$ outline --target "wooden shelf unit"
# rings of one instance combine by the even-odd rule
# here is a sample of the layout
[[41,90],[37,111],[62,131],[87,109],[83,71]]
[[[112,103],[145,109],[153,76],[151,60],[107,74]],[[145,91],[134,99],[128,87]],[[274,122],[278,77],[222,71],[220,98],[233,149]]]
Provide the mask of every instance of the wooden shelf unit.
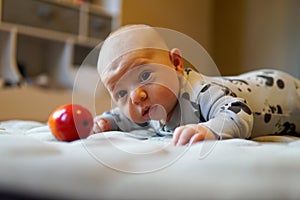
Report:
[[34,77],[40,74],[47,74],[51,87],[57,87],[72,88],[73,82],[73,78],[72,71],[75,67],[80,65],[89,52],[93,50],[111,31],[112,16],[102,8],[85,3],[80,5],[74,4],[70,4],[56,0],[0,0],[0,78],[5,81],[15,84],[20,83],[23,75],[20,70],[20,64],[26,72],[26,76],[30,77]]

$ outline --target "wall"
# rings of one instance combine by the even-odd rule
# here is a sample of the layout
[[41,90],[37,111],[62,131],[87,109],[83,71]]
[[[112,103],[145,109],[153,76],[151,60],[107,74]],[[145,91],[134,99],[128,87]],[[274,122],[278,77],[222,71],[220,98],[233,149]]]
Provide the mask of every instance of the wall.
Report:
[[274,68],[286,71],[300,79],[300,0],[272,0],[271,5],[269,0],[248,0],[246,3],[246,10],[245,23],[247,24],[245,32],[244,49],[243,55],[242,70],[256,69],[261,68]]
[[209,0],[139,0],[123,0],[122,7],[122,16],[121,23],[122,25],[126,24],[143,23],[158,27],[168,28],[174,30],[181,32],[189,36],[200,43],[209,53],[211,53],[212,47],[211,40],[212,22],[211,24],[212,18],[211,8],[213,5],[213,1]]
[[154,26],[168,28],[179,31],[193,38],[205,48],[211,56],[223,75],[232,75],[260,68],[274,68],[281,69],[300,77],[300,60],[299,56],[300,48],[300,0],[184,0],[123,0],[121,24],[140,23],[145,23]]
[[243,42],[245,39],[245,15],[246,5],[244,0],[215,0],[214,9],[212,38],[213,42],[213,50],[212,54],[215,62],[219,68],[223,75],[237,74],[241,72],[241,65],[243,62],[243,51],[244,47]]

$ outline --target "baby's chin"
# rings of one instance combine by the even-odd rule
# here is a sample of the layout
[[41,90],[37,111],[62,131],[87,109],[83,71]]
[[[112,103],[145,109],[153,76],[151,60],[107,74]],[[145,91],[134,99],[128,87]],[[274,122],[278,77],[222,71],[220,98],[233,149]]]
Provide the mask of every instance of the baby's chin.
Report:
[[141,119],[131,119],[132,121],[138,124],[142,124],[146,123],[152,119],[149,118],[145,118]]

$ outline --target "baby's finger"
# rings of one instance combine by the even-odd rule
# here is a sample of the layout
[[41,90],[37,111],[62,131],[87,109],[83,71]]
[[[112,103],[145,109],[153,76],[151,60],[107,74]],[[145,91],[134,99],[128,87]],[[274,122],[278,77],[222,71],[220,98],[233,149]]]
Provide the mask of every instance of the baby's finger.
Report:
[[101,128],[99,126],[97,122],[94,122],[93,128],[93,132],[94,134],[97,133],[101,132]]
[[172,139],[173,141],[173,145],[175,145],[175,147],[178,143],[180,137],[182,133],[185,128],[185,126],[179,126],[181,127],[177,127],[174,132],[173,135]]
[[194,134],[190,140],[190,143],[189,144],[191,145],[197,142],[202,141],[205,139],[205,135],[202,133],[197,133],[195,134]]
[[181,133],[178,141],[177,144],[182,145],[184,145],[188,143],[192,137],[196,134],[196,130],[194,128],[190,127],[185,127],[185,129],[183,129],[182,133]]

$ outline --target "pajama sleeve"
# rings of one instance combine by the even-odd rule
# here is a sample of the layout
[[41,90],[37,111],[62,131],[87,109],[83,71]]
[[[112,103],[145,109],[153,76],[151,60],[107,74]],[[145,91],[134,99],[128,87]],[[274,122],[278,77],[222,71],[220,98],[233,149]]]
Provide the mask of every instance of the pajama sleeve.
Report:
[[96,117],[95,118],[96,121],[99,118],[105,119],[109,121],[111,123],[112,127],[112,131],[123,131],[128,132],[137,129],[141,129],[143,125],[139,125],[135,123],[129,119],[123,114],[119,108],[115,108],[111,110],[106,112]]
[[236,97],[230,95],[234,94],[227,88],[218,85],[210,84],[205,84],[199,92],[197,100],[200,107],[202,122],[200,124],[208,128],[221,138],[250,138],[253,125],[253,115],[251,110],[247,104],[246,100]]

